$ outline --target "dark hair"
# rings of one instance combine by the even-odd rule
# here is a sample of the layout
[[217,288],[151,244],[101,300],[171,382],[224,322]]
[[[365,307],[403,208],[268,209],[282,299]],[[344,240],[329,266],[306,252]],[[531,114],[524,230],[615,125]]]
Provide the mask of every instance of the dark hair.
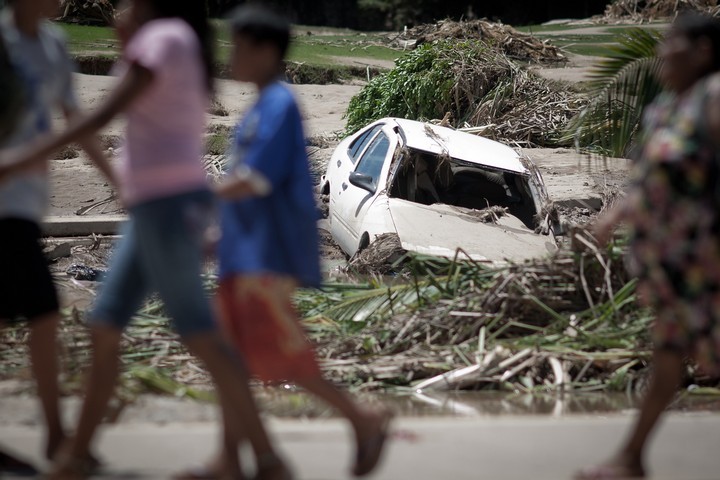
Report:
[[713,63],[709,73],[720,70],[720,22],[718,19],[692,11],[686,11],[679,14],[672,25],[672,30],[685,36],[693,42],[701,38],[705,38],[711,42],[713,53]]
[[264,7],[257,5],[244,5],[234,10],[230,18],[230,24],[233,33],[247,37],[255,43],[270,44],[274,46],[278,49],[281,59],[284,58],[290,43],[290,24],[285,18]]
[[190,25],[195,32],[201,45],[201,50],[202,58],[205,68],[206,79],[208,91],[213,91],[214,63],[214,34],[213,29],[209,22],[205,2],[200,0],[144,0],[149,1],[155,14],[160,18],[176,17],[181,19]]

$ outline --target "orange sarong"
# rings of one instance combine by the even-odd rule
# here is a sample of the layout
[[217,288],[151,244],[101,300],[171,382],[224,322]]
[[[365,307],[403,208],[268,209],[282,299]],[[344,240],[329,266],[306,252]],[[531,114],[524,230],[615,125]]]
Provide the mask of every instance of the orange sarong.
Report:
[[292,302],[292,295],[298,285],[293,278],[276,275],[238,275],[221,280],[217,295],[217,302],[219,309],[219,317],[224,330],[246,363],[251,374],[266,382],[292,381],[307,378],[316,378],[322,375],[312,347],[306,336]]

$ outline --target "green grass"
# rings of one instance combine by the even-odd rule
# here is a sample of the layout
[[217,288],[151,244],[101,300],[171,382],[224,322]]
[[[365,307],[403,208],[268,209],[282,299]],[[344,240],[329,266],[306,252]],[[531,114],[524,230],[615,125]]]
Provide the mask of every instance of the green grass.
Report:
[[[326,66],[339,65],[338,60],[332,57],[349,57],[369,60],[394,61],[404,52],[379,45],[383,34],[375,33],[361,33],[346,29],[322,27],[295,26],[293,39],[287,60],[311,65]],[[218,47],[217,54],[220,61],[227,61],[230,55],[231,43],[230,34],[225,22],[217,19],[214,24],[218,41]],[[310,36],[306,32],[311,32]]]
[[[288,58],[291,61],[321,66],[331,66],[340,64],[334,57],[348,57],[371,60],[393,61],[398,58],[403,52],[377,44],[381,39],[381,34],[360,33],[345,29],[339,29],[298,26],[295,30],[296,34]],[[112,28],[73,25],[59,23],[67,38],[69,50],[74,54],[109,55],[119,55],[119,43]],[[229,58],[231,46],[231,38],[225,22],[217,19],[214,23],[217,36],[217,59],[225,63]],[[313,32],[309,36],[304,32]]]
[[67,38],[69,51],[76,54],[86,53],[91,54],[119,54],[119,42],[116,37],[112,28],[108,27],[81,26],[77,25],[58,23],[57,25],[63,30]]
[[[534,25],[530,26],[519,27],[518,30],[532,34],[542,39],[547,39],[568,52],[585,56],[601,56],[607,53],[607,47],[617,45],[619,37],[634,27],[622,26],[609,26],[598,31],[595,25],[584,26],[580,25]],[[666,24],[655,24],[651,28],[663,29]],[[596,29],[586,34],[581,33],[586,29]]]
[[522,32],[534,34],[539,34],[549,32],[556,32],[560,31],[580,29],[586,27],[582,26],[563,24],[558,24],[554,25],[534,25],[514,27],[518,30]]

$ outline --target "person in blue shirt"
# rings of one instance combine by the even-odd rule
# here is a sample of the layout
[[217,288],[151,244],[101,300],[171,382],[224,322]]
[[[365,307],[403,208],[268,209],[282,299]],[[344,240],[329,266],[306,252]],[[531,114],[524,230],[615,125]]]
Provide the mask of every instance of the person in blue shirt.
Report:
[[[235,80],[254,84],[258,91],[258,100],[236,127],[227,175],[217,188],[221,201],[221,237],[218,248],[220,286],[217,299],[223,326],[254,375],[266,382],[291,381],[335,407],[348,419],[354,431],[357,447],[352,473],[357,476],[367,475],[376,467],[382,453],[391,416],[390,411],[360,406],[323,377],[310,344],[305,335],[293,306],[292,297],[296,288],[318,286],[321,281],[317,224],[318,215],[308,163],[300,111],[288,86],[279,80],[290,38],[289,24],[278,15],[258,6],[245,6],[237,10],[231,20],[234,44],[231,69]],[[226,427],[224,453],[206,470],[233,476],[242,474],[236,448],[242,439]],[[261,471],[265,466],[260,458],[257,466]]]

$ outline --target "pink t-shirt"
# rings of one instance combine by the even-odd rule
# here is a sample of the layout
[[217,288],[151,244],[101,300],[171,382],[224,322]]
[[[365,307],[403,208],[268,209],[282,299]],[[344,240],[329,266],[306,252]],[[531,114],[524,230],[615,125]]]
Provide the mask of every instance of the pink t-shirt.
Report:
[[151,200],[207,188],[206,175],[201,160],[204,149],[203,135],[205,130],[208,98],[199,42],[194,32],[187,23],[179,19],[169,18],[147,22],[131,39],[124,54],[125,65],[136,63],[152,71],[154,79],[147,91],[134,101],[127,113],[127,128],[119,174],[124,201],[131,206]]

